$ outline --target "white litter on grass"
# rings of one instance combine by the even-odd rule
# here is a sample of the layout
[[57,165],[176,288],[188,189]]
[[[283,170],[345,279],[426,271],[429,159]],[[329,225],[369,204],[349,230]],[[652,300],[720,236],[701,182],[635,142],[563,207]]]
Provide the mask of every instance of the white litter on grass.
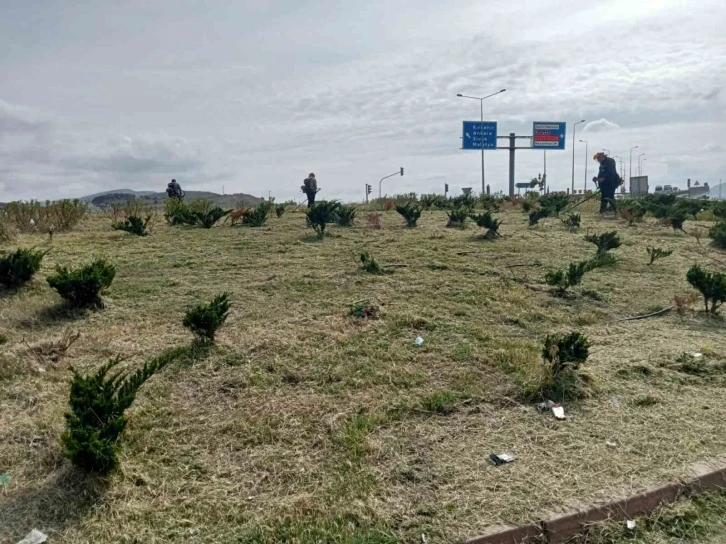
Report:
[[424,339],[420,336],[415,339],[415,343],[418,347],[419,346],[423,345],[424,341]]
[[565,414],[564,409],[561,404],[555,404],[552,408],[552,412],[554,416],[557,420],[565,420],[566,418]]
[[617,443],[613,441],[608,441],[607,440],[606,445],[611,448],[615,448],[617,447]]
[[695,352],[697,353],[693,353],[692,356],[695,358],[699,358],[703,356],[703,354],[699,352]]
[[626,523],[627,529],[632,530],[634,530],[636,526],[636,522],[633,520],[627,520]]
[[33,529],[27,536],[16,544],[41,544],[47,541],[48,536],[41,532],[35,529]]

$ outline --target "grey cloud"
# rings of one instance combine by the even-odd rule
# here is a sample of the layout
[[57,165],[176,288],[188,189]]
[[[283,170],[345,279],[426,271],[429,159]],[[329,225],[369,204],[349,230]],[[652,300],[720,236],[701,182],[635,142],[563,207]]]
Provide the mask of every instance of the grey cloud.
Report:
[[603,118],[588,123],[584,126],[583,132],[599,132],[612,130],[620,128],[618,124]]

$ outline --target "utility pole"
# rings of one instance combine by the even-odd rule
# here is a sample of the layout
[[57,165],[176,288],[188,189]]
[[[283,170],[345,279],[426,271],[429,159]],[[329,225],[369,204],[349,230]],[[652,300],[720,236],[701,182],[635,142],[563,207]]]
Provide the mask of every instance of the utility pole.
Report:
[[546,194],[547,192],[547,186],[546,182],[547,176],[547,167],[546,154],[546,150],[547,149],[543,150],[544,158],[544,171],[543,176],[545,180],[545,182],[543,186],[543,193]]
[[532,139],[532,136],[518,136],[514,133],[510,133],[509,136],[497,136],[498,139],[505,139],[509,140],[509,146],[498,146],[497,149],[505,149],[509,151],[509,196],[511,197],[515,196],[515,149],[532,149],[532,145],[525,147],[516,147],[516,139]]
[[[480,101],[480,119],[482,126],[484,121],[483,112],[483,101],[488,98],[506,92],[506,89],[502,89],[497,92],[483,97],[479,97],[469,96],[461,94],[457,94],[457,98],[458,97],[468,98],[478,100]],[[485,178],[485,165],[484,152],[484,148],[482,145],[481,161],[482,165],[481,169],[482,181],[482,194],[484,194],[486,185]]]
[[629,167],[629,178],[632,178],[632,152],[633,150],[638,148],[640,146],[635,146],[631,148],[630,148]]
[[574,181],[575,159],[575,146],[576,138],[575,140],[576,132],[576,125],[587,122],[584,119],[580,121],[573,124],[573,134],[572,143],[573,147],[572,160],[572,192],[573,194],[575,189]]
[[586,191],[587,183],[587,177],[588,155],[589,155],[588,148],[588,141],[582,140],[578,140],[582,143],[586,143],[585,160],[585,173],[584,182],[583,195]]

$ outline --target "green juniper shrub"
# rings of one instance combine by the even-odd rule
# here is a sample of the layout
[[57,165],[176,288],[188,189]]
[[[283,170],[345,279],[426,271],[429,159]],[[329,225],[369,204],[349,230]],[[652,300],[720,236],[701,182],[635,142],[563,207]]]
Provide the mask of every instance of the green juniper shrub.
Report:
[[726,300],[726,273],[714,272],[706,270],[696,263],[687,271],[687,281],[702,294],[704,301],[706,311],[716,315],[718,309]]
[[149,233],[146,228],[154,215],[150,214],[144,219],[136,215],[130,215],[122,222],[113,223],[111,227],[115,230],[120,230],[139,236],[147,236]]
[[567,218],[562,220],[565,227],[568,231],[572,232],[580,228],[581,220],[581,216],[578,212],[577,214],[569,214]]
[[696,217],[695,216],[705,209],[703,208],[709,206],[706,201],[694,199],[683,198],[679,198],[673,206],[673,209],[677,211],[679,215]]
[[628,221],[628,225],[631,226],[637,222],[641,222],[647,212],[646,207],[639,201],[635,199],[629,199],[618,203],[620,210],[620,214],[622,218]]
[[450,208],[450,199],[443,195],[437,194],[424,194],[420,196],[419,202],[421,206],[424,210],[444,210]]
[[406,226],[412,228],[416,227],[418,219],[421,217],[422,211],[421,207],[412,204],[409,202],[402,205],[396,205],[396,211],[403,217],[406,222]]
[[447,212],[448,220],[446,227],[451,228],[465,228],[466,224],[466,220],[469,215],[469,208],[462,208],[460,207]]
[[581,365],[585,363],[589,355],[589,343],[586,337],[579,333],[573,332],[566,335],[547,335],[542,351],[542,355],[545,362],[545,374],[538,392],[541,398],[555,401],[576,399],[584,396],[584,381],[578,372]]
[[383,268],[372,255],[368,252],[362,252],[359,257],[361,264],[361,269],[365,272],[372,274],[379,275],[383,274],[386,272]]
[[621,247],[621,241],[615,230],[598,235],[586,235],[585,240],[594,244],[597,248],[596,258],[599,258],[605,255],[608,251]]
[[529,216],[529,225],[532,226],[536,225],[540,220],[551,216],[553,211],[549,208],[538,208],[540,209],[530,211]]
[[313,228],[319,238],[323,239],[325,235],[326,224],[335,223],[337,216],[337,212],[341,203],[334,201],[321,201],[308,208],[306,212],[306,219],[308,227]]
[[242,225],[256,228],[264,226],[270,215],[270,209],[264,202],[252,208],[246,209],[242,214]]
[[462,194],[451,199],[451,208],[455,209],[462,208],[466,209],[468,214],[468,210],[474,209],[476,204],[476,200],[474,196],[470,194]]
[[0,334],[0,345],[4,345],[8,343],[9,341],[8,337],[6,335],[2,334]]
[[12,253],[0,255],[0,284],[7,288],[13,289],[18,287],[31,280],[34,274],[40,269],[41,261],[47,252],[31,249],[18,249]]
[[712,240],[712,246],[722,249],[726,249],[726,220],[721,220],[713,226],[711,228],[709,231],[709,235]]
[[560,212],[567,207],[570,201],[570,196],[562,193],[549,193],[541,196],[539,201],[542,208],[547,208],[551,210],[551,215],[556,217],[559,216]]
[[712,203],[711,210],[714,216],[722,219],[726,219],[726,201],[720,201]]
[[228,215],[232,210],[230,209],[224,210],[220,207],[216,206],[205,212],[197,212],[196,219],[197,224],[205,228],[209,229],[222,218]]
[[562,294],[572,286],[580,284],[585,273],[597,267],[597,263],[593,261],[582,261],[578,263],[570,263],[567,270],[560,269],[548,272],[545,277],[545,284],[558,288],[558,293]]
[[673,228],[674,232],[678,230],[685,232],[683,226],[686,220],[686,213],[682,210],[675,209],[671,209],[667,217],[669,225]]
[[524,199],[523,201],[522,199],[522,205],[521,205],[523,213],[527,213],[528,215],[532,210],[533,212],[534,204],[532,201]]
[[493,239],[500,235],[498,231],[503,221],[492,217],[491,211],[487,210],[480,214],[471,214],[470,217],[479,227],[488,229],[484,236],[485,239]]
[[165,211],[164,216],[169,225],[173,226],[184,225],[194,225],[196,222],[196,216],[187,204],[178,199],[173,198],[165,200]]
[[287,205],[284,203],[280,203],[275,206],[275,212],[277,217],[279,218],[285,213]]
[[192,331],[195,335],[198,343],[210,343],[214,342],[216,330],[223,325],[227,318],[231,306],[228,293],[223,293],[214,297],[209,304],[199,304],[188,309],[183,320],[183,326]]
[[502,199],[497,197],[486,194],[481,194],[478,199],[484,209],[497,212],[500,210]]
[[340,226],[346,227],[353,226],[356,213],[356,207],[353,205],[342,205],[338,207],[336,215],[336,223]]
[[114,266],[101,258],[95,260],[90,264],[77,269],[70,270],[65,267],[57,266],[55,274],[48,277],[47,281],[51,288],[55,289],[72,307],[79,308],[87,307],[101,304],[100,296],[104,290],[108,288],[114,279],[116,271]]
[[649,266],[653,264],[656,260],[670,256],[674,252],[671,250],[665,250],[661,248],[655,247],[647,247],[647,252],[650,257]]
[[349,311],[349,316],[361,319],[378,319],[380,316],[380,309],[368,299],[361,299],[353,302]]
[[69,397],[70,412],[66,414],[65,430],[61,437],[66,456],[78,467],[88,472],[106,475],[118,467],[117,451],[120,437],[128,422],[125,412],[132,404],[139,389],[148,379],[186,351],[181,348],[146,362],[142,368],[132,373],[119,371],[109,376],[109,372],[121,362],[120,358],[112,359],[90,376],[82,376],[74,368]]

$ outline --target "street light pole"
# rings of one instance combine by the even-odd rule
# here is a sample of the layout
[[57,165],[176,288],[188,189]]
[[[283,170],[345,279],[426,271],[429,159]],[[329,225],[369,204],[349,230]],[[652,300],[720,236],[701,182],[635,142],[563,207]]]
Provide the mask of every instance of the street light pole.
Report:
[[630,148],[629,167],[629,178],[632,178],[632,152],[633,150],[638,148],[640,146],[635,146],[631,148]]
[[575,147],[576,125],[581,124],[587,122],[584,119],[580,121],[573,124],[573,138],[572,169],[572,175],[571,190],[574,195],[574,181],[575,159]]
[[640,168],[640,172],[639,174],[642,178],[643,174],[643,167],[644,163],[647,159],[648,158],[643,158],[641,162]]
[[578,140],[582,143],[586,143],[585,160],[585,171],[583,195],[586,191],[587,181],[587,175],[588,155],[589,155],[588,148],[588,141],[582,140]]
[[642,158],[645,154],[646,153],[643,153],[639,154],[637,159],[638,161],[638,176],[642,175],[641,174],[641,165],[640,167],[641,161],[641,156]]
[[[468,98],[478,100],[480,101],[480,120],[483,127],[483,101],[488,98],[502,93],[506,91],[506,89],[501,89],[500,91],[491,94],[484,97],[479,97],[469,96],[461,94],[457,94],[457,98],[458,97]],[[485,171],[485,167],[484,148],[482,145],[482,150],[481,157],[482,167],[481,171],[482,175],[482,194],[486,193]]]

